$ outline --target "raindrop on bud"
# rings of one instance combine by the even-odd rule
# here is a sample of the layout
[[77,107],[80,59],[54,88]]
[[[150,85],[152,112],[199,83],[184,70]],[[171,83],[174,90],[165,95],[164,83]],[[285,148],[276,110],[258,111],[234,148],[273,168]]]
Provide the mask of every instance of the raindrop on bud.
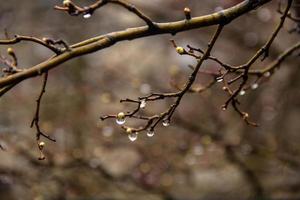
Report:
[[218,83],[222,82],[223,80],[223,78],[221,77],[217,77],[216,80]]
[[254,90],[258,88],[258,84],[256,83],[255,83],[251,85],[251,89]]
[[240,95],[242,96],[246,94],[245,90],[241,90],[239,93],[239,95]]
[[126,132],[128,133],[128,137],[131,142],[132,140],[132,142],[136,140],[138,135],[137,136],[137,132],[132,132],[132,129],[131,128],[127,128]]
[[142,100],[140,103],[140,108],[142,108],[142,109],[146,107],[146,100]]
[[136,133],[132,133],[128,135],[129,140],[133,142],[134,141],[137,139],[137,134]]
[[150,129],[147,131],[147,136],[149,137],[153,137],[155,133],[154,130]]
[[91,17],[92,15],[89,13],[87,13],[83,15],[83,18],[87,19]]
[[162,126],[168,127],[170,125],[170,121],[167,119],[165,119],[162,124],[164,125]]
[[122,112],[118,113],[118,114],[116,118],[116,123],[119,125],[123,125],[125,122],[126,121],[125,118],[126,117],[124,113]]

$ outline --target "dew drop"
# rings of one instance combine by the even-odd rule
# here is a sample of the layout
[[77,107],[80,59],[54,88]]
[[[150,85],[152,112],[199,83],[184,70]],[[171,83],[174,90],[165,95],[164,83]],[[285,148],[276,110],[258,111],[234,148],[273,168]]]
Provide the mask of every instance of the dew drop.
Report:
[[170,125],[170,121],[167,119],[165,120],[164,120],[162,124],[164,125],[162,126],[168,127]]
[[221,77],[217,77],[216,80],[218,83],[222,82],[223,80],[223,78]]
[[142,100],[140,104],[140,108],[142,108],[142,109],[146,107],[146,101],[144,100]]
[[258,88],[258,84],[256,83],[255,83],[251,85],[251,89],[254,90]]
[[241,90],[239,93],[239,95],[240,95],[242,96],[246,94],[245,90]]
[[123,125],[126,121],[125,119],[116,119],[116,123],[119,125]]
[[147,132],[147,136],[149,137],[153,137],[155,134],[154,130],[149,129]]
[[129,140],[133,142],[134,141],[137,139],[137,134],[138,133],[134,132],[129,134],[128,135]]
[[87,19],[91,17],[92,15],[89,13],[87,13],[83,15],[83,18]]
[[122,112],[118,113],[118,114],[116,118],[116,122],[118,125],[122,125],[126,122],[125,117],[126,117],[124,113]]

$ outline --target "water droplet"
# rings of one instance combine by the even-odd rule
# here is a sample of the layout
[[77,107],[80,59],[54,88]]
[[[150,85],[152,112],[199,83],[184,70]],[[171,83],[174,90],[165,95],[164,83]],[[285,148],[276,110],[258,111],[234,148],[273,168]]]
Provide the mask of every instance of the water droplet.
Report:
[[271,73],[269,72],[265,72],[267,73],[264,73],[265,78],[266,77],[270,77]]
[[122,125],[126,122],[125,117],[126,117],[124,113],[122,112],[118,113],[118,114],[116,118],[116,122],[118,125]]
[[255,90],[256,89],[258,88],[258,84],[256,83],[255,83],[251,85],[251,89]]
[[223,78],[221,77],[217,77],[216,80],[218,83],[222,82],[223,80]]
[[83,18],[87,19],[91,17],[92,15],[89,13],[87,13],[83,15]]
[[134,141],[136,140],[138,135],[136,134],[138,133],[134,132],[129,134],[128,135],[129,140],[133,142]]
[[239,95],[243,96],[244,94],[245,96],[246,92],[245,90],[241,90],[239,93]]
[[154,130],[149,129],[147,132],[147,136],[149,137],[153,137],[155,134]]
[[168,127],[170,125],[170,121],[167,119],[165,119],[162,124],[164,125],[162,126]]
[[224,106],[222,108],[223,111],[226,111],[227,108]]
[[146,107],[146,100],[142,100],[140,103],[140,108],[142,108],[142,109]]
[[117,117],[116,122],[118,125],[122,125],[127,121],[124,119],[118,119]]

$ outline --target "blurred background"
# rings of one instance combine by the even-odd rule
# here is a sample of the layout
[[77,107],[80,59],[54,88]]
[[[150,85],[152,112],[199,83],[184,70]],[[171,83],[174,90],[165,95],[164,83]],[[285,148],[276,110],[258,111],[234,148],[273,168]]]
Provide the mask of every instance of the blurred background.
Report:
[[[207,27],[175,35],[161,35],[120,43],[102,51],[72,60],[51,71],[46,93],[43,99],[41,110],[41,126],[43,131],[56,138],[56,144],[45,140],[45,149],[46,161],[37,161],[39,154],[35,139],[35,130],[29,127],[35,111],[35,102],[43,82],[41,77],[25,81],[0,99],[0,143],[6,150],[0,152],[0,199],[11,200],[27,199],[42,200],[54,199],[91,200],[128,200],[132,199],[153,200],[203,200],[226,199],[293,199],[300,198],[300,81],[299,57],[295,56],[287,60],[273,76],[255,90],[247,92],[241,99],[241,107],[249,113],[252,120],[260,124],[258,128],[247,126],[239,116],[231,108],[224,112],[221,108],[227,97],[222,90],[222,84],[217,84],[202,94],[187,94],[175,114],[170,126],[157,128],[154,137],[150,138],[141,133],[133,143],[114,120],[101,122],[98,118],[102,115],[129,111],[135,108],[130,104],[119,104],[121,98],[135,98],[154,92],[176,91],[169,82],[184,83],[190,73],[189,64],[195,64],[195,60],[189,57],[178,55],[169,40],[173,39],[181,46],[191,45],[204,48],[216,27]],[[61,5],[62,1],[56,0],[1,1],[0,14],[0,37],[5,38],[5,28],[11,37],[16,34],[65,40],[69,45],[94,36],[144,24],[138,18],[127,11],[115,5],[109,5],[95,12],[91,18],[73,17],[53,9],[54,5]],[[244,63],[267,39],[281,17],[276,11],[278,2],[274,1],[265,6],[239,18],[227,26],[211,53],[228,63],[236,65]],[[204,15],[237,4],[240,0],[154,0],[150,1],[130,0],[139,8],[157,22],[166,22],[184,19],[183,8],[188,6],[192,11],[192,16]],[[40,46],[26,42],[13,46],[19,60],[19,67],[25,68],[35,65],[51,56],[51,52]],[[288,21],[271,47],[271,55],[266,61],[257,63],[256,67],[264,67],[283,51],[299,40],[299,35],[287,33],[295,26]],[[145,114],[154,114],[164,111],[172,102],[167,100],[146,105]],[[201,86],[213,77],[200,73],[196,85]],[[211,62],[205,62],[204,69],[217,70],[219,66]],[[77,1],[81,5],[86,5],[94,1],[81,1]],[[7,47],[0,47],[1,54],[5,55]],[[139,122],[128,120],[127,124],[138,125]]]

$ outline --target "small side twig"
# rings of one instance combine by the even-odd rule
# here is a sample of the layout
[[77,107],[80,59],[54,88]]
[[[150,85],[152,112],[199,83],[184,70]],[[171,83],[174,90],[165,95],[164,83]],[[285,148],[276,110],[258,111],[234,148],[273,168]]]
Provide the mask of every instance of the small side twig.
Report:
[[40,107],[42,98],[44,93],[45,93],[45,89],[47,84],[48,76],[48,72],[45,72],[44,74],[44,78],[42,87],[39,95],[36,101],[36,109],[35,114],[30,126],[32,128],[34,125],[35,127],[37,132],[36,135],[36,140],[39,141],[41,136],[42,136],[54,142],[56,141],[56,140],[41,131],[39,121],[40,123]]

